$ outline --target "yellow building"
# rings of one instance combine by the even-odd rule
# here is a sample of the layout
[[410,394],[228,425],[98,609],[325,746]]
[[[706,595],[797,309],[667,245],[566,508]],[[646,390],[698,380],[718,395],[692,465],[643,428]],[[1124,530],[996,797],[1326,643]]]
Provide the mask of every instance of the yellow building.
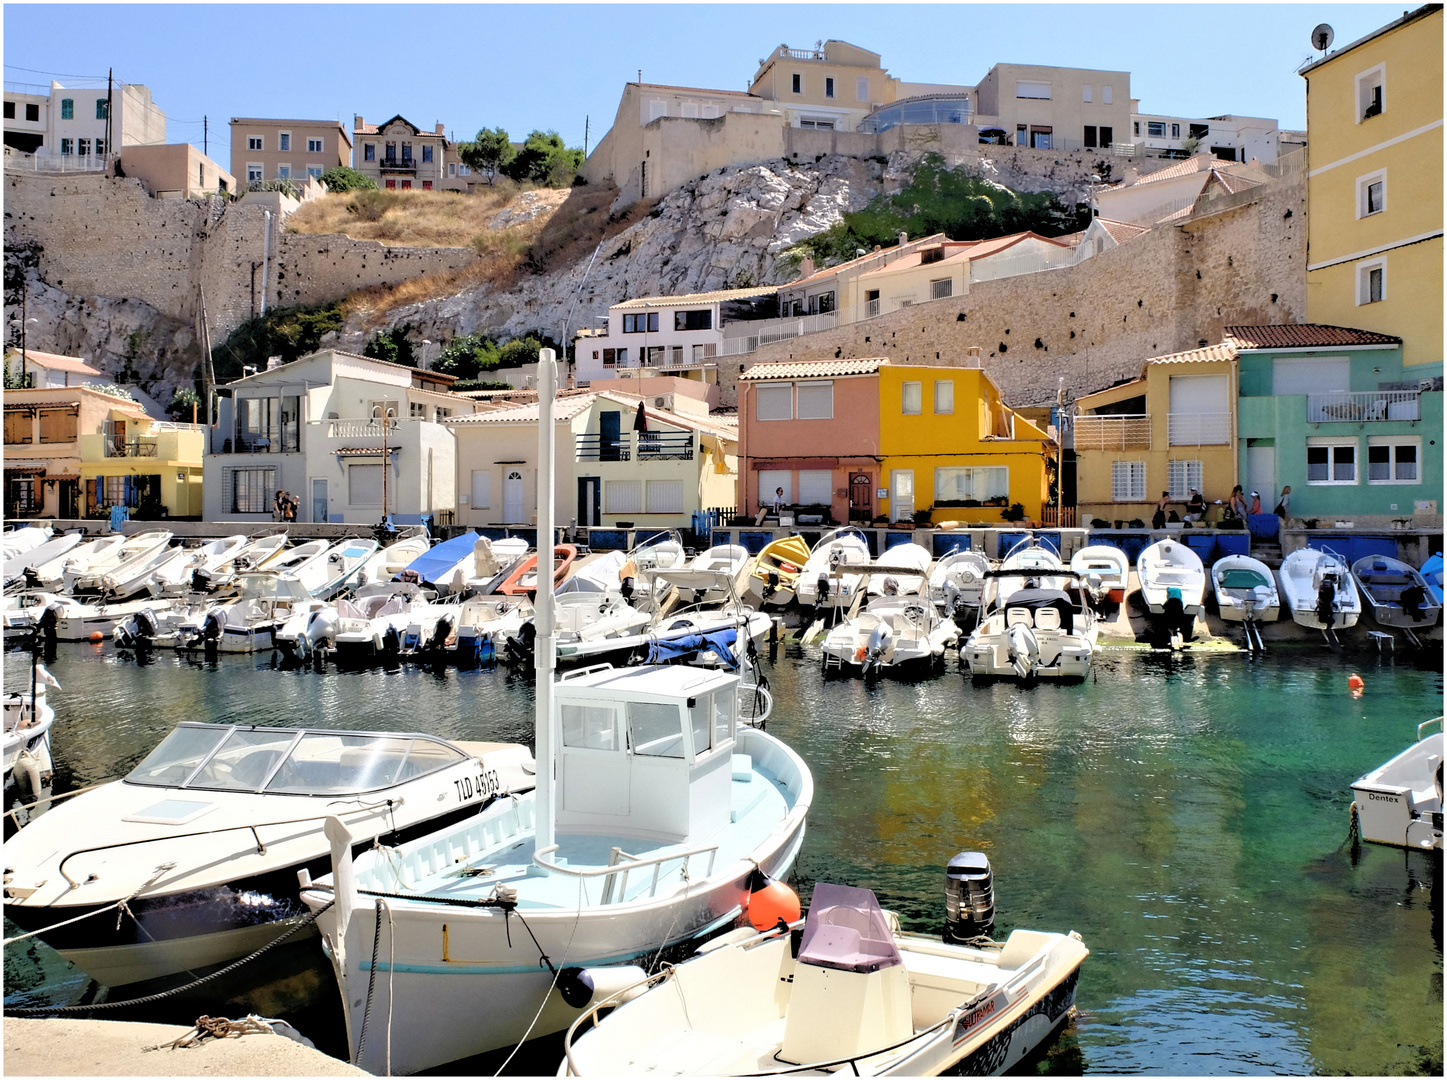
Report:
[[919,511],[929,510],[932,521],[952,520],[998,524],[1009,506],[1019,504],[1026,519],[1039,522],[1047,496],[1047,468],[1056,461],[1056,443],[1042,430],[1006,406],[991,379],[978,368],[884,365],[878,369],[880,484],[888,492],[879,509],[892,520],[909,520]]
[[[1208,503],[1226,502],[1237,479],[1236,405],[1238,394],[1236,350],[1232,345],[1216,345],[1146,360],[1138,379],[1077,399],[1073,433],[1077,465],[1077,507],[1081,514],[1110,521],[1150,520],[1161,492],[1166,490],[1182,515],[1193,488],[1200,491]],[[1274,499],[1274,492],[1262,492],[1263,506]]]
[[117,412],[105,421],[103,431],[79,436],[82,516],[101,516],[114,504],[129,507],[134,517],[149,519],[165,517],[201,519],[203,511],[202,492],[203,451],[207,429],[195,425],[126,417]]
[[1441,4],[1426,5],[1302,69],[1307,82],[1308,320],[1315,323],[1359,328],[1402,337],[1402,366],[1411,368],[1442,363],[1443,285],[1443,14]]

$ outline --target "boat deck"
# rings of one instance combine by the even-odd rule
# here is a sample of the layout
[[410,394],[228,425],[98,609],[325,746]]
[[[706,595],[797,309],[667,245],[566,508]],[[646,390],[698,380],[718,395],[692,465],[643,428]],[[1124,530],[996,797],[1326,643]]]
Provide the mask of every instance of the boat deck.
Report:
[[[579,904],[581,885],[584,904],[604,903],[605,891],[613,904],[669,893],[686,880],[696,881],[753,853],[785,818],[798,796],[771,774],[737,754],[731,786],[731,823],[710,837],[683,844],[634,836],[559,833],[555,838],[558,848],[544,857],[565,872],[553,872],[534,864],[533,794],[499,801],[477,818],[391,852],[368,853],[357,862],[357,884],[364,890],[421,894],[452,899],[477,900],[490,896],[499,882],[516,889],[518,906],[523,909],[573,908]],[[656,883],[654,865],[589,877],[571,873],[604,869],[615,863],[659,858]],[[686,864],[683,852],[717,845],[717,852],[696,854]],[[613,857],[617,848],[627,856]]]

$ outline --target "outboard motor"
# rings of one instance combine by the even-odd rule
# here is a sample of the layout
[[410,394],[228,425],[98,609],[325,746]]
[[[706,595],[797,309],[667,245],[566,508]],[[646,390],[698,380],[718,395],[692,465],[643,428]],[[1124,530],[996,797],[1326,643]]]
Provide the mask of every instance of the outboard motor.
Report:
[[1426,617],[1425,590],[1420,586],[1414,584],[1403,589],[1399,597],[1399,601],[1403,611],[1412,618],[1413,622],[1422,622]]
[[982,852],[961,852],[949,860],[946,870],[945,889],[946,920],[943,939],[946,943],[965,942],[975,938],[986,937],[993,931],[994,917],[993,875],[988,859]]
[[222,633],[225,618],[224,609],[208,612],[204,621],[202,635],[205,646],[209,649],[216,648]]
[[[830,594],[830,579],[828,574],[821,572],[817,580],[818,602],[821,606],[827,602]],[[834,556],[831,556],[831,563],[833,562]]]
[[631,603],[636,587],[636,579],[631,576],[621,579],[619,590],[620,594],[626,602]]
[[770,570],[762,592],[763,599],[768,599],[774,595],[778,589],[780,579],[777,570]]
[[882,594],[891,597],[899,596],[899,582],[894,576],[886,576],[882,586]]
[[830,553],[828,560],[828,565],[831,571],[837,570],[844,561],[844,553],[842,549],[836,547]]
[[1330,628],[1334,625],[1336,588],[1335,580],[1329,575],[1323,577],[1318,590],[1316,608],[1316,614],[1325,627]]

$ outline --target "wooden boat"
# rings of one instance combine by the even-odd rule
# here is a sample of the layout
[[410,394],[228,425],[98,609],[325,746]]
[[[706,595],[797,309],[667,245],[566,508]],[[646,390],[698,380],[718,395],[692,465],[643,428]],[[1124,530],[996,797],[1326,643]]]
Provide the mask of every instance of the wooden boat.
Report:
[[1091,597],[1098,603],[1121,604],[1124,600],[1129,578],[1130,562],[1124,551],[1112,545],[1097,544],[1083,547],[1073,555],[1070,564],[1071,571],[1081,579]]
[[799,535],[773,540],[760,551],[749,574],[749,593],[757,602],[777,606],[786,605],[795,598],[795,587],[801,572],[810,555],[809,545]]
[[1080,965],[1089,954],[1078,935],[1015,929],[1004,943],[959,945],[899,931],[898,920],[880,908],[871,890],[818,882],[807,918],[791,927],[729,935],[684,963],[665,967],[641,985],[627,988],[590,1009],[568,1030],[560,1076],[713,1075],[724,1076],[813,1075],[998,1075],[1015,1067],[1063,1026],[1071,1015]]
[[[1416,742],[1384,764],[1353,782],[1354,805],[1363,840],[1406,848],[1443,850],[1443,759],[1444,751],[1443,718],[1439,717],[1418,725]],[[1424,729],[1436,724],[1437,732],[1424,735]]]
[[1271,569],[1258,560],[1245,555],[1228,555],[1216,561],[1211,567],[1210,576],[1221,619],[1240,623],[1244,621],[1275,622],[1279,616],[1280,600]]
[[31,822],[6,842],[5,916],[32,932],[103,985],[117,986],[200,969],[235,959],[276,938],[306,912],[296,899],[298,869],[322,872],[329,848],[322,829],[327,815],[341,815],[360,844],[384,837],[393,842],[441,824],[475,816],[494,795],[532,787],[531,756],[524,747],[454,743],[423,734],[182,723],[123,779],[81,794]]
[[1395,629],[1424,630],[1435,625],[1441,615],[1442,605],[1433,598],[1428,583],[1420,571],[1399,559],[1379,555],[1360,558],[1352,564],[1351,571],[1365,605],[1378,625]]
[[[527,595],[537,591],[537,554],[535,553],[517,564],[501,584],[492,591],[504,595]],[[553,562],[554,566],[553,583],[555,587],[567,577],[574,561],[577,557],[577,547],[571,544],[557,544],[553,550]]]
[[1361,600],[1347,563],[1335,551],[1306,547],[1286,555],[1279,570],[1280,594],[1290,610],[1293,619],[1297,624],[1314,629],[1346,629],[1355,625],[1361,615]]

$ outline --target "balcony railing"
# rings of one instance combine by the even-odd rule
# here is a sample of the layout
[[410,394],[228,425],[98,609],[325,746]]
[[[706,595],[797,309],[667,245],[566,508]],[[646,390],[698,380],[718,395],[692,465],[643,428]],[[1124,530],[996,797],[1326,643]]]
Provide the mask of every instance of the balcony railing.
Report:
[[1307,395],[1307,421],[1311,423],[1401,421],[1420,420],[1420,395],[1418,390],[1404,391],[1344,392]]
[[636,433],[638,456],[640,460],[692,460],[694,456],[694,440],[692,432],[684,431],[661,431],[657,432],[640,432]]
[[404,158],[384,157],[379,160],[380,170],[390,172],[408,172],[415,173],[417,168],[416,158]]
[[299,453],[299,433],[294,427],[282,431],[269,433],[239,432],[231,439],[223,441],[222,453]]
[[606,438],[600,433],[584,433],[576,436],[576,455],[578,461],[631,461],[630,439],[622,435]]
[[694,434],[687,431],[658,431],[654,432],[625,432],[613,437],[607,437],[599,432],[585,433],[575,436],[575,452],[578,461],[632,461],[635,457],[639,460],[693,460],[695,455]]
[[132,441],[123,444],[107,441],[103,443],[105,457],[110,458],[130,457],[153,458],[157,456],[157,445],[155,441],[146,442]]
[[1176,446],[1226,445],[1230,443],[1231,425],[1231,413],[1206,413],[1202,414],[1168,414],[1168,445]]
[[[331,438],[359,439],[368,438],[380,439],[382,435],[381,421],[373,421],[366,419],[352,419],[348,420],[327,420],[327,436]],[[388,428],[388,438],[394,438],[401,421],[393,418]]]
[[881,308],[880,299],[876,299],[868,300],[865,305],[865,318],[872,318],[877,317],[880,313]]
[[1104,450],[1151,449],[1151,414],[1131,414],[1127,415],[1079,415],[1074,418],[1074,437],[1076,450]]

